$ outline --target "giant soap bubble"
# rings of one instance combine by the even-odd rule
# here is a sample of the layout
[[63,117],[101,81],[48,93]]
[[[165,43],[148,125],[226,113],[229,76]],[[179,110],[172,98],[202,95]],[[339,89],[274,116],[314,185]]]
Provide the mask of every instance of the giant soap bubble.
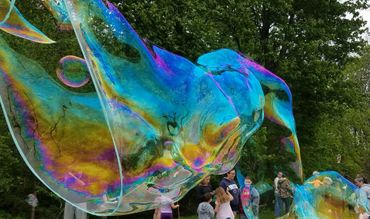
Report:
[[370,213],[369,203],[367,197],[363,197],[360,190],[352,183],[335,171],[324,171],[307,179],[303,185],[298,185],[295,187],[294,202],[294,207],[292,210],[292,215],[296,215],[299,219],[320,219],[343,218],[354,219],[358,218],[354,211],[361,212],[361,211]]
[[[111,3],[98,0],[66,0],[57,4],[46,1],[49,10],[56,10],[53,15],[69,15],[62,21],[72,26],[86,62],[78,58],[79,54],[51,54],[57,59],[40,60],[24,51],[16,51],[14,37],[1,32],[0,39],[0,90],[1,104],[12,136],[23,158],[33,172],[48,188],[67,201],[83,210],[96,215],[129,214],[158,207],[158,199],[163,196],[177,201],[208,174],[222,174],[234,167],[247,140],[260,126],[265,117],[289,129],[291,134],[283,140],[289,151],[296,155],[296,162],[292,164],[298,175],[302,176],[300,153],[292,110],[292,97],[288,87],[283,80],[251,60],[232,50],[223,49],[204,54],[194,63],[182,57],[155,46],[147,47],[119,11]],[[0,29],[30,41],[31,46],[41,49],[52,48],[48,43],[54,42],[24,18],[15,6],[11,15]],[[57,69],[50,69],[51,60],[55,60],[55,67],[65,66],[68,70],[68,63],[79,64],[79,68],[73,68],[73,74],[84,76],[76,81],[72,78],[65,78],[67,72],[59,71],[63,83],[74,88],[63,86],[54,76]],[[87,82],[85,62],[95,87],[94,91],[78,90]],[[0,15],[4,15],[10,6],[6,0],[1,9]]]
[[31,24],[22,16],[18,10],[14,5],[15,1],[9,2],[8,0],[4,0],[0,2],[0,29],[11,34],[33,41],[40,43],[53,43],[53,41],[46,36],[40,31]]
[[71,26],[67,10],[66,9],[63,0],[42,0],[42,2],[48,9],[58,22],[59,29],[64,30],[70,30],[71,28]]

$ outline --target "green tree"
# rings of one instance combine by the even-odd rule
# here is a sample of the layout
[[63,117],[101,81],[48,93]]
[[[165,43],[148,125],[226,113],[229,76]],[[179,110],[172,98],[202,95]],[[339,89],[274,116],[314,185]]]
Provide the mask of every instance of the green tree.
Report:
[[[262,64],[285,80],[293,92],[295,118],[302,151],[303,166],[307,176],[314,170],[334,169],[352,177],[357,173],[368,174],[369,167],[369,106],[368,91],[370,53],[364,50],[365,43],[361,36],[364,31],[364,22],[357,11],[367,8],[368,0],[353,0],[349,1],[329,0],[207,0],[203,1],[185,0],[125,0],[113,0],[142,38],[146,39],[148,44],[154,44],[195,61],[201,54],[220,48],[230,48],[241,52]],[[36,179],[23,162],[13,143],[2,118],[0,122],[0,159],[2,166],[0,170],[0,194],[6,201],[0,204],[0,214],[17,215],[24,218],[28,217],[27,206],[24,201],[26,195],[36,190],[40,196],[39,218],[57,217],[61,209],[62,203]],[[22,13],[51,38],[58,41],[56,45],[41,46],[1,33],[18,52],[36,60],[53,75],[58,58],[49,54],[58,53],[62,56],[71,54],[81,56],[80,49],[73,33],[62,32],[58,30],[52,18],[38,0],[17,0],[17,5]],[[288,135],[286,131],[267,121],[256,135],[251,138],[242,154],[240,165],[247,173],[258,179],[272,179],[274,171],[287,168],[290,157],[279,144],[280,138]]]
[[[304,165],[309,167],[312,162],[311,158],[314,154],[319,140],[315,131],[320,124],[319,120],[326,114],[342,114],[345,108],[358,107],[363,102],[352,80],[346,80],[346,76],[343,71],[347,63],[353,59],[353,54],[360,54],[365,43],[361,36],[364,31],[364,22],[360,16],[358,10],[367,8],[367,1],[362,0],[352,1],[336,1],[316,0],[312,1],[296,0],[261,1],[251,0],[231,0],[225,1],[209,0],[200,2],[188,0],[183,1],[149,0],[147,1],[128,1],[118,6],[141,36],[150,40],[155,44],[194,60],[201,54],[218,48],[227,47],[237,50],[253,58],[274,72],[285,80],[292,90],[294,102],[294,109]],[[280,155],[280,160],[285,160],[278,151],[283,151],[271,139],[277,140],[280,136],[275,127],[268,122],[263,125],[268,127],[267,134],[269,149],[265,153],[277,159],[273,161],[280,162],[276,156]],[[274,169],[271,165],[280,166],[267,162],[268,159],[259,161],[266,164],[266,169]],[[263,147],[264,142],[255,141],[259,147]],[[307,173],[311,173],[311,168],[307,168]]]

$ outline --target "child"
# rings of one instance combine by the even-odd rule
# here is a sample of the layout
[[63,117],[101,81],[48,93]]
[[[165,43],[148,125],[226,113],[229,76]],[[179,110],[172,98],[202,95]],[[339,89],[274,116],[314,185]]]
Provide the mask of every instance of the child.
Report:
[[173,218],[172,209],[175,209],[179,207],[179,205],[177,204],[175,205],[172,200],[172,199],[166,196],[162,195],[155,201],[158,202],[160,204],[160,208],[156,209],[155,210],[153,218],[156,219],[171,219]]
[[198,214],[198,218],[201,219],[211,219],[214,217],[215,213],[213,208],[210,204],[210,203],[212,200],[212,195],[209,193],[207,193],[203,195],[203,202],[200,203],[197,210]]
[[258,218],[258,214],[260,197],[258,192],[257,190],[252,184],[250,177],[246,176],[245,179],[244,183],[241,187],[240,195],[242,211],[241,212],[241,217],[239,218],[250,219],[254,219]]
[[226,193],[225,191],[222,187],[218,187],[215,192],[216,194],[216,203],[215,212],[217,213],[216,218],[219,219],[234,219],[235,217],[230,205],[230,201],[234,200],[233,199],[233,197],[230,193],[228,188],[226,189]]

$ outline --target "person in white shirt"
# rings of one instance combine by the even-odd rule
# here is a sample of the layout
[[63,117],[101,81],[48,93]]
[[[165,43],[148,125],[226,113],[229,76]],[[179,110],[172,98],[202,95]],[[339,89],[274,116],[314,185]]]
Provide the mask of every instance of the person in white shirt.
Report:
[[175,209],[179,207],[179,205],[178,204],[174,204],[172,199],[164,195],[162,195],[155,199],[155,201],[159,204],[160,204],[160,208],[155,209],[154,216],[153,214],[153,219],[172,219],[173,217],[172,209]]
[[277,217],[281,216],[283,207],[283,203],[281,198],[279,194],[278,187],[278,183],[281,178],[282,178],[283,174],[280,170],[274,180],[274,188],[275,202],[275,206],[274,211],[275,217]]

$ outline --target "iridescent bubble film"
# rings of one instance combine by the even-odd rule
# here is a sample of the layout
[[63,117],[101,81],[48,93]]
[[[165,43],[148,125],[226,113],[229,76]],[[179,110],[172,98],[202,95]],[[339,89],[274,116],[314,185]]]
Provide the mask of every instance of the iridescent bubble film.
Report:
[[65,5],[63,0],[41,0],[42,2],[48,9],[57,21],[58,23],[59,29],[64,30],[70,30],[72,29],[71,24],[69,19],[67,9],[66,11]]
[[354,219],[359,217],[354,211],[358,212],[362,211],[370,213],[369,205],[367,197],[360,194],[360,190],[352,183],[335,171],[325,171],[311,177],[305,181],[303,185],[298,185],[295,187],[294,202],[294,207],[291,213],[301,219],[322,219],[343,218],[348,219],[352,218]]
[[14,6],[7,0],[2,0],[0,3],[0,18],[2,22],[0,24],[0,29],[6,32],[16,36],[30,40],[35,42],[49,44],[55,42],[50,39],[44,34],[25,19],[15,6]]
[[[10,15],[15,7],[15,0],[13,0],[9,3],[10,2],[4,2],[2,6],[3,7],[2,12],[3,10],[3,16],[1,18],[2,20],[0,21],[0,25],[4,24],[8,19],[9,19]],[[8,7],[5,7],[4,6],[4,4],[6,6]]]
[[5,40],[0,39],[0,55],[1,59],[0,72],[1,77],[0,88],[2,104],[8,123],[21,154],[35,174],[52,190],[69,201],[82,208],[86,208],[86,203],[90,203],[89,209],[95,209],[103,203],[106,196],[117,196],[120,192],[121,187],[119,166],[113,144],[100,107],[98,98],[95,93],[75,93],[64,88],[57,82],[39,65],[32,60],[21,55],[10,48]]
[[[234,167],[248,138],[260,127],[265,116],[280,125],[287,127],[292,134],[284,141],[289,151],[296,155],[295,171],[302,176],[299,147],[295,132],[291,93],[283,80],[247,58],[229,49],[223,49],[204,54],[194,63],[182,57],[155,46],[147,47],[120,12],[109,2],[97,0],[65,0],[62,9],[67,11],[84,58],[78,54],[50,53],[50,59],[57,60],[53,66],[49,60],[39,60],[32,54],[13,50],[13,38],[0,36],[0,91],[2,107],[15,142],[23,158],[38,178],[55,193],[77,207],[95,215],[129,214],[159,207],[161,197],[177,201],[207,175],[225,173]],[[25,31],[21,37],[36,42],[45,43],[32,39],[33,33]],[[92,91],[87,89],[88,75],[88,71],[95,87]],[[13,25],[14,33],[27,26],[25,22],[21,26]],[[44,49],[45,45],[40,44],[38,49]],[[61,8],[48,7],[53,11]],[[58,79],[51,77],[56,74]]]
[[[264,112],[264,116],[277,124],[287,128],[290,131],[291,135],[284,138],[281,141],[285,146],[288,151],[296,155],[296,162],[292,164],[293,169],[295,170],[298,176],[303,177],[299,144],[295,128],[295,123],[292,108],[292,96],[289,88],[283,80],[260,65],[245,57],[241,54],[228,49],[222,49],[202,56],[198,59],[198,63],[216,72],[220,72],[221,73],[230,69],[254,75],[259,82],[263,90],[265,97]],[[239,108],[248,107],[246,103],[241,102]],[[240,94],[239,99],[243,99],[244,96]]]
[[[272,190],[273,188],[270,184],[262,181],[256,182],[258,183],[253,182],[251,178],[250,180],[252,181],[252,185],[247,185],[245,183],[245,177],[239,167],[236,167],[236,178],[240,188],[240,198],[242,210],[244,212],[240,212],[240,214],[244,214],[248,219],[257,219],[258,217],[258,212],[256,215],[253,211],[253,207],[258,209],[259,207],[260,200],[260,196],[266,192]],[[248,186],[249,190],[247,194],[244,194],[244,189]],[[251,190],[253,190],[253,188],[257,190],[258,194],[257,194]],[[253,196],[255,197],[250,197]]]
[[85,60],[81,58],[74,56],[69,55],[64,57],[59,61],[59,65],[56,71],[57,77],[66,85],[75,88],[81,87],[87,84],[90,80],[90,76]]

